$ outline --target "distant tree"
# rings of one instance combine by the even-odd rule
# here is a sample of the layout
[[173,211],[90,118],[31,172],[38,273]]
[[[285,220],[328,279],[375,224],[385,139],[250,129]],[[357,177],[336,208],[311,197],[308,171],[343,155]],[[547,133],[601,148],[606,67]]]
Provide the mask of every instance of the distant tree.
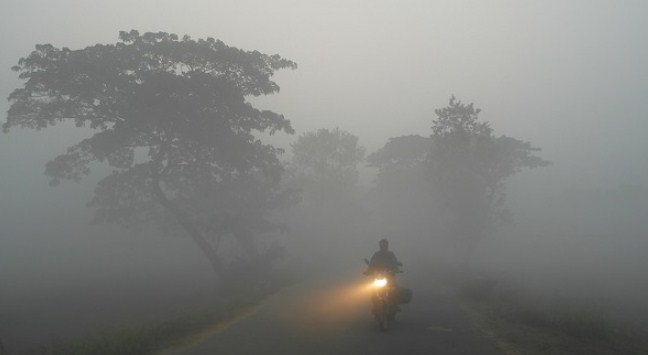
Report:
[[367,157],[367,166],[378,169],[378,175],[375,182],[379,185],[390,185],[394,183],[398,184],[405,179],[420,177],[426,172],[424,168],[429,153],[431,149],[431,140],[427,137],[416,135],[403,136],[390,138],[384,147],[373,153]]
[[8,96],[11,104],[3,131],[15,126],[43,129],[65,120],[73,120],[77,126],[89,127],[97,131],[93,136],[69,147],[67,152],[47,163],[46,174],[54,186],[64,179],[77,181],[89,174],[93,162],[105,162],[113,171],[98,183],[90,205],[96,209],[95,221],[117,223],[133,228],[154,221],[169,225],[167,216],[171,216],[174,226],[185,231],[205,255],[218,275],[223,276],[225,269],[223,255],[218,252],[218,239],[232,234],[249,257],[257,254],[251,242],[255,234],[277,228],[265,219],[268,211],[288,201],[279,184],[282,167],[277,156],[282,151],[255,138],[255,132],[293,132],[289,121],[275,112],[258,110],[246,101],[246,97],[271,94],[279,91],[279,87],[271,78],[276,70],[296,67],[295,63],[277,56],[237,49],[212,38],[196,40],[162,32],[140,34],[134,30],[120,33],[118,43],[92,46],[79,50],[59,49],[49,44],[40,45],[13,68],[26,83]]
[[400,237],[402,241],[410,241],[424,247],[422,241],[429,241],[433,239],[438,215],[437,200],[430,182],[427,160],[430,152],[432,143],[430,138],[417,135],[410,135],[390,138],[384,147],[371,154],[367,158],[367,166],[379,169],[375,179],[375,187],[369,191],[367,201],[371,207],[374,221],[372,225],[378,228],[378,232]]
[[451,237],[462,241],[466,248],[466,252],[470,253],[475,243],[490,232],[495,225],[505,217],[506,211],[503,204],[505,196],[505,180],[523,169],[546,166],[550,163],[533,154],[541,149],[534,148],[527,142],[504,136],[495,137],[489,123],[478,121],[480,109],[475,109],[473,103],[466,105],[452,96],[447,107],[435,110],[437,117],[433,122],[431,139],[433,143],[427,162],[435,189],[441,198],[444,212],[443,221],[444,232]]
[[369,164],[379,169],[377,188],[388,182],[390,187],[403,182],[401,188],[410,187],[411,183],[404,175],[426,176],[419,188],[427,187],[434,195],[438,207],[434,211],[441,233],[461,244],[468,258],[475,243],[491,232],[494,226],[505,218],[507,211],[504,205],[506,179],[524,169],[545,166],[551,164],[533,154],[541,149],[532,147],[530,143],[504,136],[495,136],[489,122],[479,122],[480,109],[475,109],[473,103],[466,105],[452,96],[447,107],[435,110],[437,118],[433,120],[432,133],[428,139],[418,136],[409,136],[393,138],[381,149],[368,157]]
[[337,127],[333,129],[321,129],[300,135],[291,145],[292,157],[288,165],[287,183],[300,193],[301,201],[285,214],[287,222],[291,228],[291,233],[300,235],[300,251],[311,262],[317,262],[322,255],[328,255],[328,262],[330,267],[330,253],[340,256],[340,245],[349,246],[348,236],[353,234],[362,223],[358,187],[359,167],[364,159],[365,149],[358,145],[358,137]]
[[320,129],[315,132],[308,132],[299,136],[296,142],[291,144],[293,155],[290,166],[296,185],[303,191],[304,197],[312,200],[343,195],[353,191],[358,181],[358,167],[364,159],[365,149],[358,145],[358,137],[348,132],[336,128],[334,129]]

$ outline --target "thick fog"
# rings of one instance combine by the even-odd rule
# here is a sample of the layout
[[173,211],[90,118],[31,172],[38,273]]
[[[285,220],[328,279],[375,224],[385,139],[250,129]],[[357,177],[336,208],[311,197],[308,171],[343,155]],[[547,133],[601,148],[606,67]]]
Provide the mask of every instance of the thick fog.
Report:
[[[469,263],[496,276],[516,280],[554,295],[594,298],[600,294],[613,304],[637,307],[648,320],[645,251],[648,246],[648,118],[644,105],[648,100],[648,2],[638,1],[569,1],[565,2],[499,1],[188,1],[107,1],[103,2],[10,0],[0,3],[0,97],[6,98],[24,83],[11,68],[41,43],[73,49],[117,42],[119,31],[166,32],[198,38],[213,37],[237,48],[282,56],[298,64],[295,70],[279,70],[272,79],[282,88],[277,94],[247,98],[256,107],[277,112],[291,122],[296,134],[260,135],[264,141],[286,150],[279,159],[287,164],[293,157],[291,146],[304,133],[337,128],[356,136],[367,157],[385,146],[390,138],[412,135],[431,136],[435,110],[446,106],[451,96],[480,108],[479,121],[489,121],[495,136],[506,135],[529,143],[552,165],[525,170],[504,180],[510,219],[476,244]],[[183,303],[196,302],[212,292],[212,269],[190,238],[159,235],[153,227],[134,232],[115,225],[91,224],[93,211],[87,207],[97,182],[110,171],[99,165],[81,182],[65,181],[55,187],[48,186],[45,164],[94,132],[65,122],[42,130],[13,128],[7,133],[0,133],[0,336],[11,350],[83,333],[85,326],[98,328],[130,319],[135,313],[147,318]],[[286,265],[334,266],[337,272],[357,272],[376,249],[379,238],[388,238],[406,268],[461,264],[452,244],[438,235],[432,204],[422,191],[404,188],[394,192],[401,198],[375,194],[377,170],[361,162],[356,190],[342,197],[322,194],[330,199],[302,199],[300,207],[279,212],[272,218],[286,225],[287,232],[266,243],[287,248]],[[60,334],[44,319],[62,319],[72,312],[81,319]],[[101,299],[116,310],[106,310],[92,302]],[[0,111],[6,114],[12,102],[1,100]],[[397,204],[418,199],[408,210]],[[44,317],[35,327],[28,318]]]

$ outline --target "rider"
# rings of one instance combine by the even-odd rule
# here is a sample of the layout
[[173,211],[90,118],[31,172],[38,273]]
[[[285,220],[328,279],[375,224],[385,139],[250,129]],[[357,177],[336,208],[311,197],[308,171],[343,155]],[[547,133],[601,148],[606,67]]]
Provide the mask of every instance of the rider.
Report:
[[399,266],[403,265],[397,260],[397,259],[393,252],[389,250],[389,244],[388,240],[383,238],[379,242],[380,250],[374,253],[369,263],[367,273],[371,273],[377,271],[385,271],[393,276],[400,271]]
[[[395,280],[395,274],[401,272],[399,267],[403,264],[398,261],[393,252],[389,250],[389,244],[388,240],[383,238],[379,241],[380,251],[375,252],[368,264],[368,268],[365,274],[369,275],[375,272],[386,272],[390,281],[391,286],[395,291],[400,289]],[[401,311],[399,304],[394,304],[396,312],[389,317],[393,319],[395,313],[396,313]],[[372,307],[372,311],[375,315],[375,311]]]

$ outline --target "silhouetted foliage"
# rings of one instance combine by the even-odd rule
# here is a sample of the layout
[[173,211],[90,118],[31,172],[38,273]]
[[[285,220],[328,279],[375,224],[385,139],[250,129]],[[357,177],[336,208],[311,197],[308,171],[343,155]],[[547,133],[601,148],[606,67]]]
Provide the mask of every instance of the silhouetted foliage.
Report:
[[495,223],[505,217],[506,210],[503,205],[505,194],[505,179],[524,169],[545,166],[551,163],[532,154],[541,149],[531,147],[530,143],[504,136],[495,137],[488,122],[478,122],[478,116],[481,110],[474,108],[473,103],[466,105],[452,96],[447,107],[435,110],[437,117],[433,122],[431,139],[433,143],[427,162],[432,180],[444,206],[443,227],[446,234],[454,238],[463,239],[468,246],[490,232]]
[[370,191],[368,196],[372,206],[375,222],[381,225],[379,232],[389,237],[397,236],[408,243],[416,243],[422,248],[430,245],[436,238],[435,232],[438,228],[438,200],[435,196],[428,172],[427,159],[430,152],[432,143],[430,138],[417,135],[410,135],[390,138],[386,145],[367,157],[367,166],[379,169],[375,181],[375,187]]
[[480,111],[471,104],[464,104],[452,96],[447,107],[435,110],[437,118],[433,120],[432,133],[429,138],[418,136],[407,136],[391,138],[385,146],[368,157],[369,166],[378,168],[377,187],[381,191],[413,190],[432,194],[426,197],[435,199],[436,208],[430,209],[435,215],[429,218],[436,220],[437,228],[445,236],[461,243],[468,254],[477,241],[489,233],[498,222],[506,218],[507,212],[503,205],[505,194],[505,180],[523,169],[545,166],[551,164],[533,154],[541,149],[532,147],[530,143],[504,136],[495,137],[489,123],[478,121]]
[[431,139],[417,135],[410,135],[390,138],[385,146],[367,157],[368,166],[378,169],[378,175],[376,179],[376,183],[381,186],[398,184],[405,179],[419,177],[425,173],[426,160],[431,149]]
[[217,272],[222,274],[224,267],[216,242],[226,234],[233,235],[248,255],[256,254],[250,241],[256,233],[277,228],[263,218],[269,210],[290,200],[280,189],[279,182],[282,168],[277,156],[282,151],[255,138],[255,132],[293,132],[289,121],[277,113],[255,109],[245,97],[272,94],[280,90],[271,78],[276,70],[296,67],[295,63],[277,56],[237,49],[212,38],[196,40],[162,32],[140,34],[136,30],[120,33],[118,44],[99,44],[78,50],[59,49],[49,44],[40,45],[13,68],[25,82],[24,87],[16,89],[9,97],[11,103],[4,132],[15,126],[39,129],[46,128],[64,120],[73,120],[77,126],[89,127],[99,132],[68,148],[67,152],[47,163],[46,174],[54,186],[64,179],[77,181],[89,174],[93,162],[105,162],[113,171],[99,182],[89,206],[96,207],[96,221],[117,223],[134,227],[150,221],[164,221],[170,213],[176,225],[185,230],[206,255]]
[[293,155],[288,165],[289,177],[288,184],[300,192],[301,200],[287,215],[292,232],[303,236],[300,252],[312,258],[320,254],[329,254],[327,258],[330,262],[330,254],[339,254],[341,245],[348,246],[349,240],[345,237],[361,223],[358,190],[358,167],[364,159],[365,149],[358,145],[358,137],[338,128],[322,129],[302,134],[291,145]]
[[356,186],[358,178],[358,166],[364,160],[365,148],[358,145],[358,137],[348,132],[336,128],[331,130],[327,129],[320,129],[315,132],[308,132],[299,136],[296,142],[291,144],[293,155],[290,165],[291,170],[296,184],[309,199],[322,199],[332,195],[339,196],[351,192]]

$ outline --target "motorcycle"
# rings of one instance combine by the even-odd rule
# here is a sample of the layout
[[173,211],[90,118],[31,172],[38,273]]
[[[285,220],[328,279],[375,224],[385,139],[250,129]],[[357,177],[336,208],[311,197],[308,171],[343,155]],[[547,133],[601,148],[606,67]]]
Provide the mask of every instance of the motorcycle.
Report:
[[[395,282],[395,276],[394,272],[376,271],[374,272],[365,272],[365,274],[373,278],[372,286],[373,290],[371,299],[373,305],[372,312],[378,324],[380,331],[386,331],[389,327],[391,323],[395,320],[395,316],[399,309],[398,305],[397,294],[398,287]],[[368,266],[369,262],[366,258],[365,262]]]

